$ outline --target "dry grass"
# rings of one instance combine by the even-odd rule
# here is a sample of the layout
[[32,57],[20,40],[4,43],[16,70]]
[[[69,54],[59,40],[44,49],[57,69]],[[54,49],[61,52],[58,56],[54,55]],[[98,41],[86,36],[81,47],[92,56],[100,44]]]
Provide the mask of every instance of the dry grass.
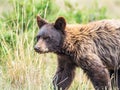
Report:
[[[31,19],[33,23],[32,26],[32,30],[28,31],[27,30],[23,33],[18,34],[18,30],[22,30],[24,22],[22,23],[22,27],[18,20],[16,23],[13,19],[11,22],[13,23],[12,27],[6,23],[8,21],[2,22],[2,27],[0,27],[1,31],[0,36],[0,40],[2,53],[0,55],[0,90],[53,90],[52,81],[57,65],[56,55],[52,54],[48,54],[40,55],[34,52],[33,48],[34,44],[34,38],[36,34],[36,22],[34,17],[31,17],[27,23],[27,26],[29,23]],[[81,69],[77,69],[75,79],[70,88],[70,90],[93,90],[93,87],[90,82],[86,77],[86,76],[82,71]],[[19,16],[20,12],[19,11],[15,11],[17,12],[15,13],[18,19],[20,18],[24,21],[24,17],[22,17]],[[79,2],[76,0],[73,3],[73,0],[70,0],[73,4],[74,7],[75,5],[74,3],[78,2],[78,5],[82,7],[81,2],[82,0]],[[10,38],[10,41],[8,37],[8,40],[11,42],[7,42],[5,34],[6,35],[7,33]],[[114,0],[108,1],[109,0],[104,0],[104,2],[110,3]],[[101,5],[107,5],[106,7],[112,7],[107,4],[105,4],[105,3]],[[5,8],[2,6],[0,6],[1,7],[3,12]],[[118,2],[120,1],[116,0],[113,2]],[[120,15],[120,14],[112,13],[113,14]],[[16,38],[16,40],[15,40],[14,35]],[[86,2],[89,0],[85,0]],[[100,2],[101,4],[101,1],[97,1]],[[9,8],[10,7],[5,7],[7,8]],[[14,2],[13,6],[15,4]],[[110,11],[107,12],[110,13]],[[28,29],[28,27],[25,28]],[[16,41],[15,44],[14,41]],[[95,0],[90,0],[93,1]],[[30,6],[33,7],[35,6]],[[114,7],[113,10],[114,12]],[[12,48],[11,46],[12,43]],[[33,1],[35,0],[31,0]],[[59,0],[55,0],[57,1]],[[1,20],[0,22],[1,24]]]

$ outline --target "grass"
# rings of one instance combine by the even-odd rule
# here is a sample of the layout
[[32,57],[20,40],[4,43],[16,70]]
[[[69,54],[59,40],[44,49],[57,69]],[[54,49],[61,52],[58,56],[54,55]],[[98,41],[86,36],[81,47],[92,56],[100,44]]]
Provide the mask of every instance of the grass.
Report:
[[[57,16],[64,16],[67,20],[68,23],[86,23],[90,21],[102,19],[107,18],[106,13],[107,9],[105,7],[99,8],[97,2],[93,3],[93,7],[89,8],[85,8],[85,7],[81,10],[79,10],[73,7],[71,3],[68,2],[68,0],[65,0],[65,6],[70,9],[66,9],[63,11],[55,4],[53,0],[9,0],[8,4],[12,6],[13,11],[9,12],[4,12],[2,17],[0,19],[0,32],[1,30],[0,37],[0,90],[53,90],[52,81],[57,65],[56,55],[52,54],[48,54],[40,55],[34,52],[33,48],[34,44],[34,38],[38,30],[38,28],[36,22],[36,15],[39,14],[44,18],[50,21],[54,22]],[[70,90],[93,90],[93,86],[92,86],[90,81],[86,78],[86,76],[82,71],[81,69],[77,69],[76,74],[75,80],[73,82],[71,88],[70,86]]]

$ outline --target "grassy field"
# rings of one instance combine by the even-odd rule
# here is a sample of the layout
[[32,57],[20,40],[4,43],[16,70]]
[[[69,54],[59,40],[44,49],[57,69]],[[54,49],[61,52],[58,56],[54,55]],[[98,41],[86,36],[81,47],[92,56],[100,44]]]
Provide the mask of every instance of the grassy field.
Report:
[[[38,30],[38,28],[36,22],[36,15],[40,14],[41,16],[51,22],[54,22],[57,17],[60,16],[64,16],[66,19],[68,23],[86,23],[91,21],[109,18],[118,18],[120,14],[118,13],[114,13],[110,14],[114,9],[115,7],[111,9],[111,12],[109,9],[107,4],[98,4],[101,3],[96,0],[91,0],[89,7],[88,4],[90,3],[84,2],[83,1],[81,6],[81,0],[78,3],[78,0],[63,0],[32,0],[0,0],[0,53],[0,90],[53,90],[52,81],[56,68],[57,64],[56,55],[52,54],[48,54],[40,55],[34,52],[33,48],[35,41],[34,43],[34,38]],[[83,73],[81,69],[77,69],[75,79],[70,88],[70,90],[94,90],[93,87],[90,82]],[[120,4],[119,0],[111,0],[109,3],[113,2],[117,9],[119,8],[117,8]],[[107,1],[109,0],[104,0]]]

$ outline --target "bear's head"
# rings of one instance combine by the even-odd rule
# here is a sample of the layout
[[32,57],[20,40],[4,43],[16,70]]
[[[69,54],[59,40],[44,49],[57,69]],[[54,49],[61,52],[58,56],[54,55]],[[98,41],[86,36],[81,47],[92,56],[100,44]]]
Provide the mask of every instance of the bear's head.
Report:
[[43,19],[39,16],[37,16],[37,23],[39,27],[39,29],[38,33],[36,37],[37,41],[36,45],[34,47],[35,51],[39,53],[43,53],[54,52],[54,53],[59,52],[61,45],[63,41],[64,33],[65,35],[64,31],[66,26],[66,22],[64,18],[62,17],[56,18],[58,19],[54,22],[56,23],[49,23]]

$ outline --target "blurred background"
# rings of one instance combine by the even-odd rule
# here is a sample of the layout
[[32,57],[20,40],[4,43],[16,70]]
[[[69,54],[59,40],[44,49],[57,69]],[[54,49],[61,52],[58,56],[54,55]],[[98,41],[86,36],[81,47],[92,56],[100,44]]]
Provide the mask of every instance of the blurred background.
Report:
[[[54,22],[55,21],[57,17],[62,16],[66,18],[67,23],[75,24],[76,23],[86,23],[97,20],[106,19],[119,19],[120,17],[120,0],[0,0],[0,90],[53,90],[52,81],[52,79],[56,70],[57,64],[56,55],[52,54],[46,54],[40,55],[34,52],[33,47],[35,42],[34,38],[38,32],[38,28],[36,22],[36,15],[40,15],[45,19],[50,22]],[[76,72],[76,76],[70,88],[70,90],[94,90],[93,87],[90,82],[86,77],[86,76],[81,69],[77,69]]]

